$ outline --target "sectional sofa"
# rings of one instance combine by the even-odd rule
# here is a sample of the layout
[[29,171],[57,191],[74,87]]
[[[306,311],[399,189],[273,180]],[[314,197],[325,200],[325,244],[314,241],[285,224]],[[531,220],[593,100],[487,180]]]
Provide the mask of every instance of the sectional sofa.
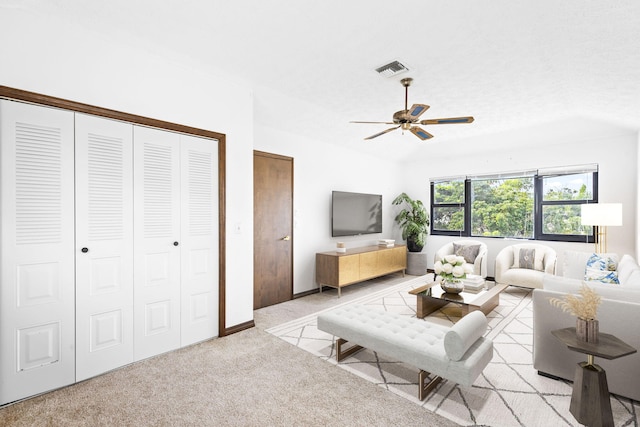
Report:
[[[617,273],[619,284],[591,281],[585,282],[603,298],[597,312],[600,332],[612,334],[638,350],[635,354],[612,360],[596,358],[594,362],[606,370],[609,392],[640,401],[640,268],[635,259],[628,255],[623,255],[617,264]],[[586,262],[591,254],[579,252],[565,252],[562,276],[545,275],[542,289],[533,290],[533,318],[534,322],[533,359],[533,367],[540,373],[573,381],[576,364],[586,360],[586,355],[571,351],[551,334],[552,330],[575,326],[577,318],[548,303],[550,297],[561,298],[567,293],[577,294],[584,280]]]

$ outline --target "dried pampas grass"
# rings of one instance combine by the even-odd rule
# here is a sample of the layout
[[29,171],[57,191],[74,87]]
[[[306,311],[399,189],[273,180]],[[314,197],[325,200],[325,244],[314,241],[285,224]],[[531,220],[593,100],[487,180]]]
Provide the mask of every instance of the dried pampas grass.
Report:
[[597,309],[601,301],[601,297],[592,289],[583,283],[583,284],[579,292],[581,298],[575,295],[567,294],[561,299],[557,298],[549,298],[549,301],[552,306],[560,308],[563,311],[571,314],[579,318],[587,320],[596,319],[596,315]]

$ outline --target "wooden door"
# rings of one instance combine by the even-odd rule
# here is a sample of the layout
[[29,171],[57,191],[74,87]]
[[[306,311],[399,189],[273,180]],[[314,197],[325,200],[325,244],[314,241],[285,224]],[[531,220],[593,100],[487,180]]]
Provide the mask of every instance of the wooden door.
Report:
[[181,262],[181,345],[184,346],[217,336],[218,332],[218,199],[218,187],[217,182],[218,160],[217,155],[218,141],[184,135],[181,135],[181,240],[180,244]]
[[179,138],[178,134],[134,125],[134,343],[134,359],[138,360],[172,350],[180,347],[180,239],[180,165]]
[[133,362],[133,180],[132,152],[133,125],[125,123],[77,113],[76,118],[76,343],[76,382]]
[[255,151],[254,156],[254,309],[264,307],[286,301],[291,300],[293,296],[293,158]]
[[1,235],[0,326],[0,404],[6,403],[73,383],[75,379],[74,212],[74,118],[72,112],[2,100],[0,104],[0,168],[2,175],[0,194]]

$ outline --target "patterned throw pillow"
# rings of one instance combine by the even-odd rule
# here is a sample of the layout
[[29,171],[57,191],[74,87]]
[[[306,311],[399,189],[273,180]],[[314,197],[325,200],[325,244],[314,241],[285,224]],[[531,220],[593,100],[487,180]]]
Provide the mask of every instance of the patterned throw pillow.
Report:
[[513,245],[514,264],[513,264],[512,268],[523,268],[532,269],[540,271],[544,271],[544,265],[543,261],[544,257],[544,251],[538,248],[533,248],[526,244],[521,244],[517,245]]
[[535,249],[533,248],[528,249],[524,248],[520,248],[514,255],[514,268],[535,269]]
[[466,262],[472,264],[474,263],[479,253],[480,245],[462,245],[453,243],[453,250],[454,254],[459,256],[463,256]]
[[587,261],[585,271],[585,281],[596,281],[604,283],[619,284],[618,272],[617,271],[618,261],[617,256],[609,254],[599,254],[593,253]]

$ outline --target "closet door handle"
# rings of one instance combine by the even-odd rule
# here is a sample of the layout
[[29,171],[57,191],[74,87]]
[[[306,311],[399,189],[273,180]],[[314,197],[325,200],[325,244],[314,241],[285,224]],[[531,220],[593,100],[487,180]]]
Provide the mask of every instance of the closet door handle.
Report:
[[82,253],[86,253],[90,250],[86,247],[83,247],[81,250]]
[[179,242],[178,241],[174,241],[173,244],[174,246],[178,246],[179,244]]

